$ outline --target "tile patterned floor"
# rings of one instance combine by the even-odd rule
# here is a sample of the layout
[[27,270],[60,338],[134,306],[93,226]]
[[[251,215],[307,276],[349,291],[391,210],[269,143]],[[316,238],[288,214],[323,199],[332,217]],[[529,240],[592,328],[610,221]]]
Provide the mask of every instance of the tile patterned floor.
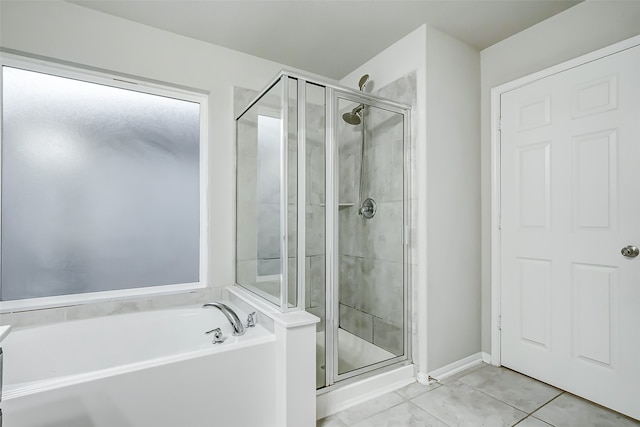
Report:
[[527,427],[640,427],[640,422],[636,421],[510,370],[481,364],[435,384],[427,386],[416,383],[366,402],[318,421],[316,427],[451,427],[455,426],[474,427],[508,427],[512,426]]

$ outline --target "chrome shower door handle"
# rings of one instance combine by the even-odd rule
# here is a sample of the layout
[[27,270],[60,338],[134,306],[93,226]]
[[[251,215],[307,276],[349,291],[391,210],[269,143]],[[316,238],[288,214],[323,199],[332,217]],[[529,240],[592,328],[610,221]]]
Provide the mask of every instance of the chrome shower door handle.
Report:
[[637,257],[640,253],[640,252],[639,248],[631,245],[629,245],[621,249],[621,254],[625,257],[629,258],[633,258]]

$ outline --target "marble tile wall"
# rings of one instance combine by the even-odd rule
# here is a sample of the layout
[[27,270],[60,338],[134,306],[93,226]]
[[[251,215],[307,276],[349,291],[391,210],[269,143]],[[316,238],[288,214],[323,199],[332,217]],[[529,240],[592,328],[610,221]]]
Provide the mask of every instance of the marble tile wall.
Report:
[[112,300],[47,309],[32,310],[23,312],[5,313],[0,316],[0,325],[12,325],[16,327],[30,326],[111,315],[143,311],[156,310],[202,303],[221,299],[223,288],[207,288],[199,290],[177,294],[173,294],[124,300]]

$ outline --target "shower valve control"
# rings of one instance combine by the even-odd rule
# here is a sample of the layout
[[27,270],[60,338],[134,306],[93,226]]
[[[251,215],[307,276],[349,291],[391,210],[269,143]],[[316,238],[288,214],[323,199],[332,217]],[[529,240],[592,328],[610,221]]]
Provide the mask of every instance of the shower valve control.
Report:
[[377,205],[375,201],[371,198],[367,198],[362,204],[359,210],[359,215],[366,219],[370,219],[374,217],[376,213],[377,209]]

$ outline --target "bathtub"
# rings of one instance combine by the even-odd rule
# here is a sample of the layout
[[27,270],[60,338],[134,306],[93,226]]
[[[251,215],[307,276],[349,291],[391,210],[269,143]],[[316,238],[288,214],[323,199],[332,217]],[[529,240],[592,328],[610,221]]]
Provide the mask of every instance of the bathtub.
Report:
[[[264,427],[276,425],[276,360],[277,348],[275,334],[259,324],[254,328],[247,328],[244,336],[233,337],[230,323],[219,310],[201,308],[195,307],[116,315],[34,327],[16,328],[2,343],[4,354],[4,385],[2,398],[3,420],[6,427],[198,427],[202,426],[239,427]],[[212,344],[212,336],[203,333],[219,326],[227,338],[223,344]],[[247,313],[236,309],[241,319],[246,319]]]

